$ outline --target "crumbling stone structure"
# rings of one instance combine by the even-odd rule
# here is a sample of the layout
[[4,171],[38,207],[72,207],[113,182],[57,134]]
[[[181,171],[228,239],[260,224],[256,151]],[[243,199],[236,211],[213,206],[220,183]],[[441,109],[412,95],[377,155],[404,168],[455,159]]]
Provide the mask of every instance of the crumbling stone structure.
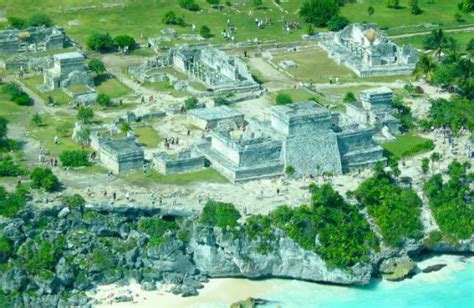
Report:
[[331,58],[353,70],[359,76],[365,77],[372,76],[401,75],[407,75],[411,74],[418,60],[418,53],[416,49],[407,45],[400,47],[388,39],[386,35],[374,24],[352,24],[337,33],[329,33],[322,35],[320,46],[326,50]]
[[14,54],[26,52],[32,52],[45,51],[55,49],[63,49],[66,39],[63,28],[54,27],[32,27],[23,30],[15,29],[11,29],[0,31],[0,54]]
[[84,64],[85,58],[80,52],[71,52],[69,53],[57,54],[53,56],[53,67],[44,72],[44,84],[42,90],[49,91],[61,88],[66,88],[72,85],[85,85],[90,87],[94,86],[93,80],[89,70],[88,70]]
[[153,158],[153,162],[156,169],[162,174],[166,175],[180,173],[184,173],[196,171],[204,169],[207,165],[207,161],[204,156],[193,149],[187,149],[178,153],[177,157],[173,157],[170,155],[164,152],[154,154]]
[[98,137],[98,148],[97,148],[100,160],[104,166],[115,174],[143,168],[144,162],[144,149],[136,143],[136,137],[128,137],[120,139],[108,138],[102,138]]
[[161,72],[158,68],[172,67],[177,71],[186,74],[191,81],[196,81],[202,83],[212,94],[236,93],[243,92],[260,91],[260,86],[253,78],[246,64],[240,58],[226,54],[225,52],[214,48],[190,47],[171,48],[168,54],[159,56],[152,60],[147,61],[141,65],[130,67],[128,72],[136,79],[142,82],[156,82],[169,80],[183,89],[182,81],[178,81],[169,74]]
[[[377,133],[381,133],[395,135],[399,134],[400,121],[394,116],[395,111],[393,107],[393,91],[387,87],[381,87],[377,88],[361,91],[360,96],[360,102],[354,102],[346,104],[346,111],[348,116],[353,122],[369,126],[373,126],[377,129]],[[382,130],[386,127],[385,131]]]

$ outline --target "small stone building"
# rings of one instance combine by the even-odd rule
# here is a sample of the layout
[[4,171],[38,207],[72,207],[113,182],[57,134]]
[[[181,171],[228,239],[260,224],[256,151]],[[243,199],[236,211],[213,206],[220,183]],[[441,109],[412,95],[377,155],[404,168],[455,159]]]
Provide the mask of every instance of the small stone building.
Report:
[[216,106],[218,107],[193,109],[188,112],[188,121],[195,126],[203,130],[208,129],[215,129],[218,125],[221,127],[225,127],[229,129],[236,129],[245,123],[244,114],[238,111],[227,106]]
[[347,115],[355,122],[361,124],[375,127],[380,133],[384,127],[387,127],[390,134],[395,135],[400,133],[399,126],[400,128],[400,121],[394,117],[395,110],[393,108],[393,91],[387,87],[381,87],[360,91],[360,102],[354,102],[346,104]]
[[80,52],[71,52],[69,53],[57,54],[53,56],[53,67],[44,72],[44,83],[43,90],[49,91],[61,88],[66,88],[75,85],[84,85],[92,87],[94,86],[93,80],[89,70],[86,67],[84,63],[85,58]]
[[100,161],[104,166],[115,174],[117,174],[129,171],[143,168],[144,162],[144,149],[136,143],[136,137],[126,137],[128,138],[119,139],[109,138],[111,139],[100,138],[98,141],[98,150]]

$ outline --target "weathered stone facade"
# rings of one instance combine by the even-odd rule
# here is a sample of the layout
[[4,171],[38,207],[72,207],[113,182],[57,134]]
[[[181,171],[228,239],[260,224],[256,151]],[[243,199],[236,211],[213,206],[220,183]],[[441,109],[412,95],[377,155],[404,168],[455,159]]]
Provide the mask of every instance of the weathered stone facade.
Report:
[[44,72],[44,83],[43,90],[49,91],[61,88],[66,88],[72,85],[84,85],[92,87],[94,86],[93,80],[91,74],[84,64],[85,58],[80,52],[71,52],[69,53],[57,54],[53,56],[53,67]]
[[53,27],[32,27],[24,30],[15,29],[11,29],[0,31],[0,54],[14,54],[26,52],[30,52],[45,51],[55,49],[63,49],[66,39],[63,28]]
[[101,163],[108,169],[115,174],[117,174],[129,171],[143,168],[144,162],[144,149],[136,143],[136,137],[128,137],[120,139],[110,138],[105,138],[95,135],[97,136],[91,136],[91,146],[97,150],[98,152]]
[[353,121],[352,122],[375,127],[380,133],[384,127],[387,127],[390,134],[395,135],[400,133],[399,127],[400,125],[400,121],[394,117],[395,110],[393,108],[393,91],[387,87],[381,87],[377,88],[366,90],[360,92],[360,102],[354,102],[346,104],[347,116]]
[[328,33],[323,35],[320,44],[328,53],[331,58],[353,70],[359,76],[367,77],[372,76],[399,75],[406,75],[411,74],[418,60],[418,53],[416,49],[407,45],[400,47],[388,39],[386,35],[374,24],[351,24],[339,32],[335,33]]
[[201,170],[205,168],[207,164],[206,158],[201,154],[192,149],[186,149],[186,150],[179,152],[177,157],[175,158],[164,152],[154,154],[153,158],[153,162],[156,169],[162,174],[166,175],[171,174],[184,173]]

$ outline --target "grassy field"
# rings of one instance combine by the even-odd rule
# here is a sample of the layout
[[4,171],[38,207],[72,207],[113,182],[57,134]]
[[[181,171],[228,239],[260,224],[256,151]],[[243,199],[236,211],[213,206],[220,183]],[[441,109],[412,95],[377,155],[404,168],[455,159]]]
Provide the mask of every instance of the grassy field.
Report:
[[112,98],[118,98],[132,93],[132,90],[115,78],[110,78],[103,81],[97,85],[97,89],[98,93],[106,94]]
[[408,157],[425,152],[432,150],[434,147],[433,141],[429,139],[423,138],[417,135],[411,134],[399,135],[396,140],[390,141],[383,144],[382,143],[382,147],[396,157],[401,158]]
[[124,174],[120,176],[129,181],[133,184],[142,186],[146,186],[146,184],[151,182],[164,184],[177,185],[185,185],[198,182],[217,183],[225,183],[228,181],[214,169],[209,168],[204,170],[200,171],[182,174],[170,175],[165,175],[161,174],[154,170],[149,171],[146,175],[143,172],[139,171]]
[[[433,24],[445,27],[456,26],[460,25],[454,19],[455,12],[461,14],[465,20],[466,25],[474,23],[474,15],[470,14],[464,14],[458,10],[457,5],[459,1],[453,0],[436,0],[433,4],[429,4],[430,0],[420,0],[419,5],[424,12],[419,15],[412,15],[407,7],[408,0],[400,0],[401,9],[393,9],[386,6],[385,1],[379,0],[366,0],[359,3],[346,4],[341,11],[343,15],[353,22],[367,22],[376,23],[383,28],[391,28],[388,34],[398,34],[417,31],[426,31],[426,29],[413,27],[422,24]],[[369,18],[367,10],[370,5],[375,9],[375,13]]]
[[[447,33],[447,36],[453,38],[457,41],[459,50],[464,51],[466,48],[469,41],[474,38],[474,30],[469,32],[455,32]],[[415,47],[419,48],[423,48],[423,44],[427,37],[427,35],[419,35],[421,36],[416,36],[404,38],[394,39],[395,42],[400,45],[407,44],[413,45]]]
[[293,102],[298,102],[307,100],[314,97],[315,96],[311,93],[303,89],[289,89],[285,90],[281,90],[275,93],[275,95],[271,95],[272,101],[272,103],[275,103],[275,99],[278,94],[284,94],[288,95],[292,98]]
[[8,97],[3,94],[0,94],[0,116],[1,116],[7,119],[12,122],[16,122],[21,119],[24,119],[25,115],[29,112],[29,107],[24,106],[20,106],[15,103],[10,101]]
[[151,127],[146,126],[148,127],[145,127],[134,129],[135,134],[139,137],[138,138],[139,142],[143,144],[148,148],[154,148],[158,146],[161,142],[161,137],[156,130]]
[[151,83],[147,83],[143,84],[144,87],[149,89],[168,93],[173,96],[176,97],[185,97],[189,96],[189,93],[182,91],[176,90],[171,86],[169,82],[165,81],[161,82]]

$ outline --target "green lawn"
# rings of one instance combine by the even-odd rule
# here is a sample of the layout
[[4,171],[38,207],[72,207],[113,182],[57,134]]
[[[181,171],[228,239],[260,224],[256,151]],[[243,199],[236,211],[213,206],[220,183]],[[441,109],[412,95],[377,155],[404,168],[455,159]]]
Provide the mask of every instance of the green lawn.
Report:
[[72,98],[66,94],[63,90],[59,89],[47,92],[43,92],[38,90],[37,86],[43,84],[43,76],[36,76],[26,79],[24,79],[23,82],[28,88],[34,92],[39,96],[47,103],[48,101],[48,97],[51,96],[55,104],[60,105],[66,105],[72,101]]
[[149,171],[146,175],[141,171],[138,171],[127,173],[120,175],[123,178],[129,181],[133,184],[138,185],[144,186],[151,183],[157,183],[175,185],[185,185],[197,182],[216,183],[226,183],[227,181],[225,178],[212,168],[208,168],[200,171],[188,173],[171,175],[165,175],[161,174],[154,170]]
[[420,137],[420,136],[412,134],[399,135],[396,140],[390,141],[383,144],[382,145],[383,148],[398,158],[410,157],[411,156],[432,150],[434,149],[434,145],[432,140]]
[[138,138],[139,142],[143,144],[148,148],[154,148],[158,146],[161,142],[161,137],[156,130],[151,127],[147,126],[148,127],[145,127],[134,129],[135,134],[139,137]]
[[[459,49],[463,52],[465,50],[469,41],[474,38],[474,31],[470,31],[466,32],[456,32],[446,33],[447,36],[453,38],[457,41]],[[394,39],[395,42],[400,45],[409,44],[415,47],[419,48],[423,48],[424,43],[428,35],[419,35],[421,36],[416,36],[404,38]]]
[[[466,24],[470,24],[474,23],[474,15],[470,14],[464,14],[458,10],[457,5],[459,1],[453,0],[435,0],[433,4],[428,4],[429,0],[420,0],[419,5],[424,12],[419,15],[412,15],[407,7],[408,0],[400,0],[401,9],[393,9],[386,6],[385,1],[379,0],[366,0],[357,3],[347,4],[341,10],[342,14],[348,18],[351,22],[367,22],[376,23],[383,28],[391,28],[388,34],[398,34],[416,31],[426,31],[425,27],[406,27],[430,23],[440,25],[444,27],[460,25],[454,19],[455,12],[460,14],[466,19]],[[367,10],[370,5],[375,9],[375,14],[369,18]]]
[[117,98],[125,96],[132,93],[132,90],[115,78],[109,78],[97,85],[97,89],[98,93],[102,94],[106,94],[112,98]]
[[149,48],[139,48],[133,50],[128,54],[132,55],[137,56],[149,57],[156,56],[156,55],[155,51]]
[[143,84],[144,87],[153,90],[161,92],[165,92],[175,97],[186,97],[190,94],[184,91],[175,90],[170,84],[168,81],[162,81],[164,82],[148,83]]
[[30,107],[22,106],[20,106],[15,103],[10,101],[4,94],[0,94],[0,116],[4,117],[10,121],[15,122],[19,120],[22,120],[28,115]]

